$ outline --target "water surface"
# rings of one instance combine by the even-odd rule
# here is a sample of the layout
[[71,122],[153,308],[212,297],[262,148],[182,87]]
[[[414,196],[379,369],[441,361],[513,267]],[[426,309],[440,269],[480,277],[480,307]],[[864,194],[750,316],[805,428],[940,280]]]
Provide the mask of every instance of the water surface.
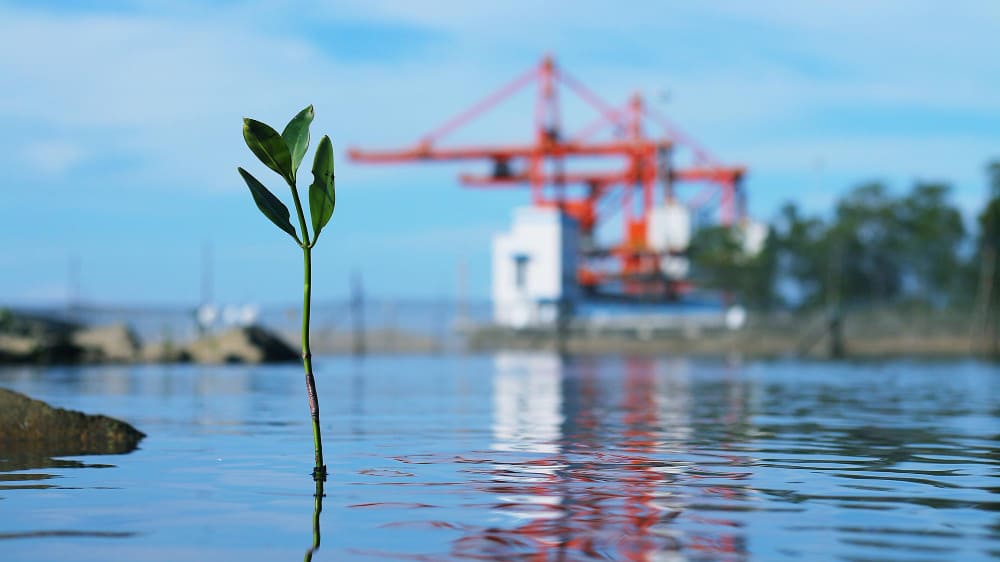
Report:
[[[560,358],[544,355],[503,354],[490,357],[316,359],[329,477],[319,519],[322,541],[312,560],[925,560],[983,560],[1000,558],[1000,400],[1000,373],[995,366],[973,362],[853,364],[783,362],[736,365],[679,359]],[[314,490],[311,478],[311,437],[301,370],[292,366],[158,366],[0,370],[0,384],[55,405],[123,418],[150,435],[129,455],[25,459],[10,451],[0,451],[0,560],[302,560],[313,543]]]

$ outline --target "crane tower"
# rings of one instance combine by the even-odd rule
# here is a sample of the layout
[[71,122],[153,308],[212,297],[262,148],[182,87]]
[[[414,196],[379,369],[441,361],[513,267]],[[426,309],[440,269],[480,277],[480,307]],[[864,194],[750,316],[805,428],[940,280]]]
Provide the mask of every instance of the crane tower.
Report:
[[[576,240],[569,246],[574,255],[572,281],[582,294],[595,298],[669,300],[680,298],[695,286],[687,276],[686,254],[690,224],[689,210],[700,210],[716,202],[718,223],[732,225],[745,217],[744,166],[723,164],[636,93],[622,105],[609,104],[546,57],[540,63],[405,148],[390,150],[349,149],[349,157],[355,162],[381,164],[433,161],[482,161],[489,167],[486,174],[460,174],[459,183],[470,188],[528,188],[533,209],[547,210],[573,222]],[[473,146],[445,145],[444,138],[521,90],[535,85],[534,129],[529,140],[522,143]],[[575,95],[596,113],[594,121],[570,133],[563,125],[559,99],[564,90]],[[620,229],[620,238],[611,243],[597,243],[596,231],[611,224]],[[692,196],[682,199],[687,184],[702,185]],[[683,151],[685,166],[674,165],[677,155]]]

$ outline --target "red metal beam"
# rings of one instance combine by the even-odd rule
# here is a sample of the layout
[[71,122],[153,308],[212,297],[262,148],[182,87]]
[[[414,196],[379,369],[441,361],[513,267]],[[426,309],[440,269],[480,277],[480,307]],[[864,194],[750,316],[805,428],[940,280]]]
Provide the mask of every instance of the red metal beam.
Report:
[[740,166],[722,167],[724,166],[695,167],[672,170],[671,177],[676,180],[685,181],[697,181],[726,182],[737,181],[746,171],[745,167]]
[[[564,173],[558,179],[554,173],[541,176],[545,183],[554,183],[559,180],[567,184],[588,184],[592,183],[605,184],[613,184],[631,181],[631,176],[625,172],[602,173],[598,172],[583,172],[579,173]],[[486,175],[464,174],[459,174],[459,181],[464,185],[472,187],[516,185],[529,183],[531,178],[527,173],[519,173],[508,176],[500,177]]]
[[673,142],[686,146],[693,152],[696,162],[712,166],[718,166],[722,164],[707,150],[702,147],[694,138],[687,134],[667,118],[654,109],[647,106],[643,108],[644,115],[660,125],[666,134],[670,137]]
[[[622,126],[622,121],[624,118],[624,110],[620,109],[614,109],[614,114],[608,114],[602,113],[599,118],[579,130],[571,139],[574,142],[583,142],[609,125]],[[615,136],[621,136],[620,133]]]
[[421,147],[398,150],[376,150],[372,151],[353,148],[348,151],[349,157],[355,161],[365,163],[396,163],[425,160],[447,161],[454,160],[527,158],[540,155],[550,157],[579,156],[602,156],[641,155],[657,149],[658,143],[650,141],[610,141],[612,142],[590,144],[553,142],[540,147],[536,145],[506,145],[454,148],[441,148]]
[[477,116],[485,112],[523,87],[537,78],[537,68],[532,68],[497,91],[451,119],[436,129],[422,137],[419,145],[428,147],[442,137],[454,130],[466,124]]
[[[530,187],[532,204],[544,207],[558,207],[578,220],[587,233],[622,211],[623,235],[621,241],[608,250],[617,262],[617,269],[609,273],[596,273],[589,262],[580,267],[581,284],[594,284],[603,279],[622,279],[627,290],[640,294],[652,286],[636,277],[656,272],[659,267],[646,248],[646,222],[654,203],[654,185],[659,178],[671,186],[675,182],[704,182],[708,184],[689,204],[695,208],[708,202],[717,192],[721,192],[719,207],[721,223],[729,223],[744,212],[740,182],[746,168],[724,165],[690,136],[655,110],[645,105],[638,93],[623,107],[613,106],[557,67],[549,56],[542,62],[424,136],[415,146],[397,150],[362,150],[353,148],[347,152],[353,161],[368,163],[485,160],[498,168],[493,175],[462,174],[459,179],[466,186],[502,188],[526,185]],[[526,144],[441,147],[435,146],[442,138],[466,124],[534,81],[538,85],[535,106],[533,138]],[[559,86],[566,87],[598,113],[600,118],[567,140],[563,137],[559,101]],[[660,160],[667,149],[677,145],[693,152],[695,166],[673,170],[669,162]],[[588,158],[619,158],[611,171],[568,171],[567,165]],[[616,127],[616,141],[592,142],[590,137],[609,126]],[[565,186],[569,184],[591,186],[583,197],[566,197]],[[656,140],[649,136],[648,121],[655,122],[667,136]]]
[[619,117],[619,111],[613,106],[605,101],[599,96],[591,91],[578,81],[567,73],[561,71],[556,74],[558,80],[572,90],[583,100],[589,104],[599,113],[605,116],[605,118],[611,121],[616,121]]

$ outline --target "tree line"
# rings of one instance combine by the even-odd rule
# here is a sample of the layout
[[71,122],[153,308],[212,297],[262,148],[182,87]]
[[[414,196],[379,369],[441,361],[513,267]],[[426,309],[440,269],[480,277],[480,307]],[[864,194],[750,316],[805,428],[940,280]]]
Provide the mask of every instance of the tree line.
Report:
[[896,194],[881,182],[870,182],[857,186],[839,199],[829,216],[807,215],[792,201],[784,205],[770,225],[770,233],[762,251],[751,257],[742,252],[739,229],[715,226],[699,228],[690,253],[695,276],[703,286],[720,289],[751,308],[761,310],[788,309],[813,309],[831,306],[893,305],[938,308],[998,307],[1000,284],[997,250],[1000,246],[1000,159],[985,166],[990,198],[973,225],[967,225],[958,209],[950,199],[951,186],[941,182],[915,182],[907,193]]

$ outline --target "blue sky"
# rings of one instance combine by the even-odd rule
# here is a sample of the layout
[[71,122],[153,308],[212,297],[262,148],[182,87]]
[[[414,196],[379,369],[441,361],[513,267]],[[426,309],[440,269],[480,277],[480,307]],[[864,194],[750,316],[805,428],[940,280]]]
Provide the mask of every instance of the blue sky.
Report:
[[[99,303],[192,303],[199,300],[202,246],[210,242],[215,258],[215,295],[224,302],[294,302],[300,280],[300,255],[289,239],[258,214],[234,167],[244,165],[279,188],[242,143],[240,118],[251,116],[279,126],[308,103],[315,104],[314,139],[329,133],[337,154],[338,209],[316,249],[315,288],[317,300],[344,297],[352,270],[362,271],[369,293],[389,297],[452,297],[456,291],[459,263],[467,263],[471,296],[488,295],[490,237],[507,225],[512,208],[527,201],[524,192],[475,192],[458,187],[454,176],[472,167],[446,164],[374,167],[349,164],[343,152],[350,146],[403,146],[551,53],[566,70],[606,98],[618,103],[637,90],[725,161],[745,163],[751,213],[765,221],[789,198],[811,211],[824,212],[838,195],[863,180],[878,179],[901,191],[917,179],[951,181],[956,202],[970,217],[985,199],[983,164],[1000,156],[1000,6],[992,1],[682,2],[479,2],[409,1],[265,2],[150,0],[98,2],[0,1],[0,168],[4,171],[0,189],[0,303],[58,303],[67,300],[69,262],[79,260],[82,298]],[[519,97],[454,141],[525,139],[531,100]]]

